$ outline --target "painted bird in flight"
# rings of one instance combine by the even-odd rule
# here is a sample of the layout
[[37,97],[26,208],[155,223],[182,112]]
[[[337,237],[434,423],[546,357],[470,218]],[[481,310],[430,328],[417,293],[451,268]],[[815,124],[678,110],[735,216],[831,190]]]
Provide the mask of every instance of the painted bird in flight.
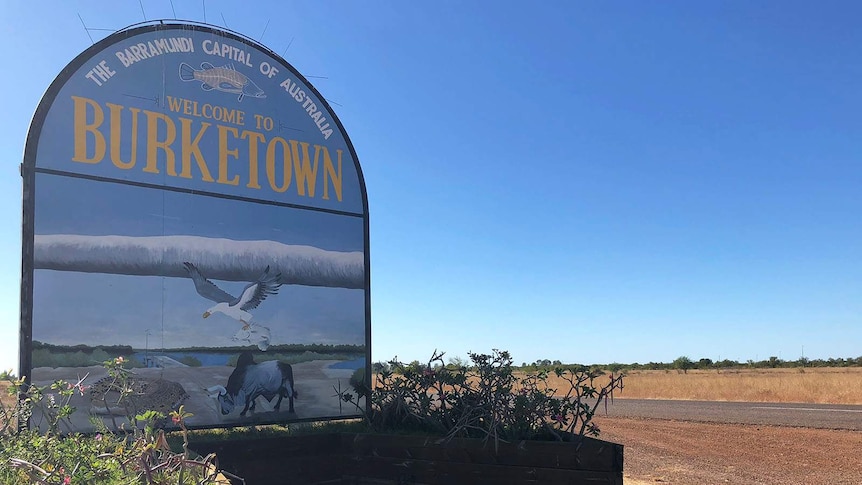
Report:
[[248,310],[257,308],[260,303],[270,295],[276,295],[280,286],[281,273],[270,274],[270,269],[268,265],[257,280],[248,284],[238,297],[234,297],[217,286],[209,280],[190,262],[183,262],[184,266],[194,283],[197,293],[210,300],[217,303],[203,313],[203,318],[207,318],[215,312],[220,312],[243,323],[244,328],[248,328],[252,317]]

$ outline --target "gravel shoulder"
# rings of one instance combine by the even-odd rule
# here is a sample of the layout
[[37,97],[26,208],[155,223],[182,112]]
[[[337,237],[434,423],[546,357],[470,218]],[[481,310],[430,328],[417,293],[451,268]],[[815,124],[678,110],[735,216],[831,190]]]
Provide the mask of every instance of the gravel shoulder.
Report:
[[857,485],[862,482],[862,432],[855,431],[751,425],[685,422],[673,420],[627,418],[608,416],[596,416],[595,421],[601,428],[601,439],[622,444],[625,448],[624,472],[626,485],[665,483],[685,485],[711,485],[724,484],[747,485],[806,485],[810,484]]

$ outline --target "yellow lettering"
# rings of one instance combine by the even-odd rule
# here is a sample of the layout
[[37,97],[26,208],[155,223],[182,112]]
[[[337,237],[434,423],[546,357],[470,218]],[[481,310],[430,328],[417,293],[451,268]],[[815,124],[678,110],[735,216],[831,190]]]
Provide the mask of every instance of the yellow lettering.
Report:
[[192,178],[191,171],[191,160],[193,156],[197,166],[201,173],[201,180],[208,182],[214,182],[201,152],[199,144],[203,134],[211,124],[206,122],[201,122],[201,127],[193,139],[191,134],[192,126],[192,120],[187,118],[179,118],[181,125],[181,140],[182,146],[181,150],[182,158],[182,170],[179,177],[188,178]]
[[171,111],[175,112],[179,112],[181,108],[180,101],[182,101],[178,99],[171,96],[167,96],[168,106]]
[[137,156],[138,118],[139,108],[129,108],[132,115],[131,133],[130,162],[123,162],[121,158],[121,117],[123,106],[110,103],[106,103],[110,110],[110,154],[112,162],[117,168],[128,170],[135,166]]
[[[268,140],[266,133],[248,130],[219,123],[243,124],[245,113],[240,110],[167,96],[164,112],[130,107],[112,103],[100,103],[85,97],[71,96],[73,103],[73,162],[99,164],[108,154],[113,165],[121,170],[142,169],[137,163],[139,147],[146,157],[142,171],[151,174],[160,174],[233,186],[239,186],[247,175],[244,188],[260,190],[265,183],[276,193],[286,193],[295,179],[297,196],[313,198],[316,193],[319,174],[321,178],[323,200],[337,199],[341,203],[343,196],[343,150],[337,149],[334,158],[326,146],[315,144],[312,158],[311,143],[278,137]],[[204,148],[218,148],[217,174],[212,172],[204,154]],[[241,164],[230,167],[231,162],[241,160]],[[142,112],[146,119],[146,127],[140,116]],[[139,136],[146,148],[139,146]],[[243,165],[248,156],[248,169]],[[172,112],[181,115],[172,119]],[[209,129],[214,126],[216,134]]]
[[[104,120],[104,113],[101,107],[94,101],[87,98],[72,96],[74,104],[74,150],[72,160],[76,162],[95,164],[99,163],[104,157],[106,149],[106,144],[104,136],[98,129]],[[87,157],[88,150],[87,141],[87,133],[93,134],[94,144],[93,155],[91,158]],[[93,123],[87,123],[87,106],[92,107],[93,115]]]
[[[312,168],[309,153],[309,143],[305,142],[299,142],[295,140],[290,140],[293,158],[293,164],[297,181],[297,191],[299,196],[306,196],[306,185],[308,189],[308,197],[314,197],[316,178],[318,166],[318,157],[319,151],[315,149],[315,156]],[[302,150],[301,157],[299,149],[301,145]]]
[[233,109],[226,109],[222,110],[224,111],[222,118],[223,121],[229,123],[237,124],[236,118],[237,112],[237,110]]
[[248,188],[259,189],[261,188],[258,179],[258,143],[265,141],[264,134],[245,130],[241,134],[241,139],[249,139],[249,181],[247,185]]
[[217,125],[219,136],[219,154],[218,177],[217,182],[221,184],[234,185],[238,185],[240,177],[236,175],[232,178],[228,179],[228,157],[238,158],[238,149],[229,150],[227,137],[228,133],[232,134],[235,139],[238,135],[238,129],[221,125]]
[[[147,118],[147,159],[145,167],[143,171],[149,173],[158,174],[158,150],[163,150],[165,154],[166,168],[167,173],[172,176],[177,176],[175,161],[176,158],[173,150],[170,146],[174,141],[176,137],[176,129],[172,120],[167,116],[161,113],[145,110],[143,111]],[[159,140],[158,138],[159,119],[165,122],[165,140]]]
[[172,96],[166,96],[167,103],[166,106],[172,112],[218,121],[234,124],[242,126],[245,122],[244,117],[246,112],[236,109],[232,109],[207,103],[199,106],[198,102],[182,98],[176,98]]
[[[323,199],[329,200],[327,179],[331,179],[333,188],[337,199],[340,203],[342,199],[342,150],[337,148],[337,174],[327,148],[324,146],[315,145],[316,152],[322,149],[324,166],[324,178]],[[318,158],[316,153],[315,158]]]
[[[290,151],[288,147],[288,143],[281,137],[274,137],[269,143],[267,147],[266,160],[266,171],[270,186],[275,192],[282,193],[286,191],[290,184],[292,175],[291,172],[291,162]],[[282,145],[283,161],[283,183],[280,187],[276,182],[276,167],[275,163],[276,147],[277,143]]]

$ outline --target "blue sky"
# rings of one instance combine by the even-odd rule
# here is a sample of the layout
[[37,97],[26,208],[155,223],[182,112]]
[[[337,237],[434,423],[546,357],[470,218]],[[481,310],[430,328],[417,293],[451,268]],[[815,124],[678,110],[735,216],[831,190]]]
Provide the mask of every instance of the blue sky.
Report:
[[[261,40],[309,78],[333,106],[356,148],[368,188],[371,222],[373,358],[425,359],[436,348],[464,357],[468,351],[510,350],[517,362],[546,358],[582,363],[669,361],[679,356],[737,359],[797,358],[803,350],[808,358],[862,356],[862,163],[862,106],[859,7],[855,2],[651,2],[591,3],[455,2],[234,2],[206,0],[206,20]],[[32,113],[50,82],[90,42],[77,14],[91,27],[114,29],[143,20],[140,2],[4,2],[0,23],[4,102],[0,147],[6,170],[0,181],[0,299],[0,367],[16,367],[20,262],[21,181],[17,170]],[[148,19],[174,17],[168,0],[142,1]],[[202,3],[174,1],[177,17],[204,21]],[[95,41],[109,32],[91,31]]]

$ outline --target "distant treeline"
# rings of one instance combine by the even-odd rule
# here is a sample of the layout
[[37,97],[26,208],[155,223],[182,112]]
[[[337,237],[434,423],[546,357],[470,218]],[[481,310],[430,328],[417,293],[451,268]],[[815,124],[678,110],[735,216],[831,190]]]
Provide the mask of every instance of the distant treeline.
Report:
[[[684,356],[682,356],[669,363],[650,362],[645,364],[635,363],[628,364],[618,363],[585,365],[574,363],[564,363],[559,360],[544,359],[529,363],[524,362],[519,366],[513,364],[511,369],[525,372],[550,371],[557,369],[572,371],[606,371],[617,372],[633,370],[680,370],[684,372],[694,369],[708,370],[713,369],[790,368],[813,367],[862,367],[862,356],[854,358],[843,358],[813,359],[801,358],[797,360],[786,361],[774,356],[766,360],[740,362],[728,359],[715,361],[704,357],[696,361]],[[464,358],[455,357],[450,359],[445,367],[453,369],[464,367],[471,368],[473,364]],[[372,364],[372,372],[390,371],[394,370],[392,362],[377,361]],[[401,363],[405,369],[420,372],[428,366],[415,360],[408,363]]]
[[783,360],[775,356],[759,361],[749,360],[742,362],[726,359],[717,361],[707,358],[695,360],[682,356],[669,363],[651,362],[645,364],[635,363],[627,364],[619,363],[583,365],[579,364],[564,364],[558,360],[538,360],[532,363],[522,363],[518,369],[526,371],[549,370],[557,368],[576,369],[586,368],[608,370],[615,372],[627,370],[664,370],[721,369],[764,368],[830,367],[862,367],[862,357],[815,359],[802,358],[795,360]]

